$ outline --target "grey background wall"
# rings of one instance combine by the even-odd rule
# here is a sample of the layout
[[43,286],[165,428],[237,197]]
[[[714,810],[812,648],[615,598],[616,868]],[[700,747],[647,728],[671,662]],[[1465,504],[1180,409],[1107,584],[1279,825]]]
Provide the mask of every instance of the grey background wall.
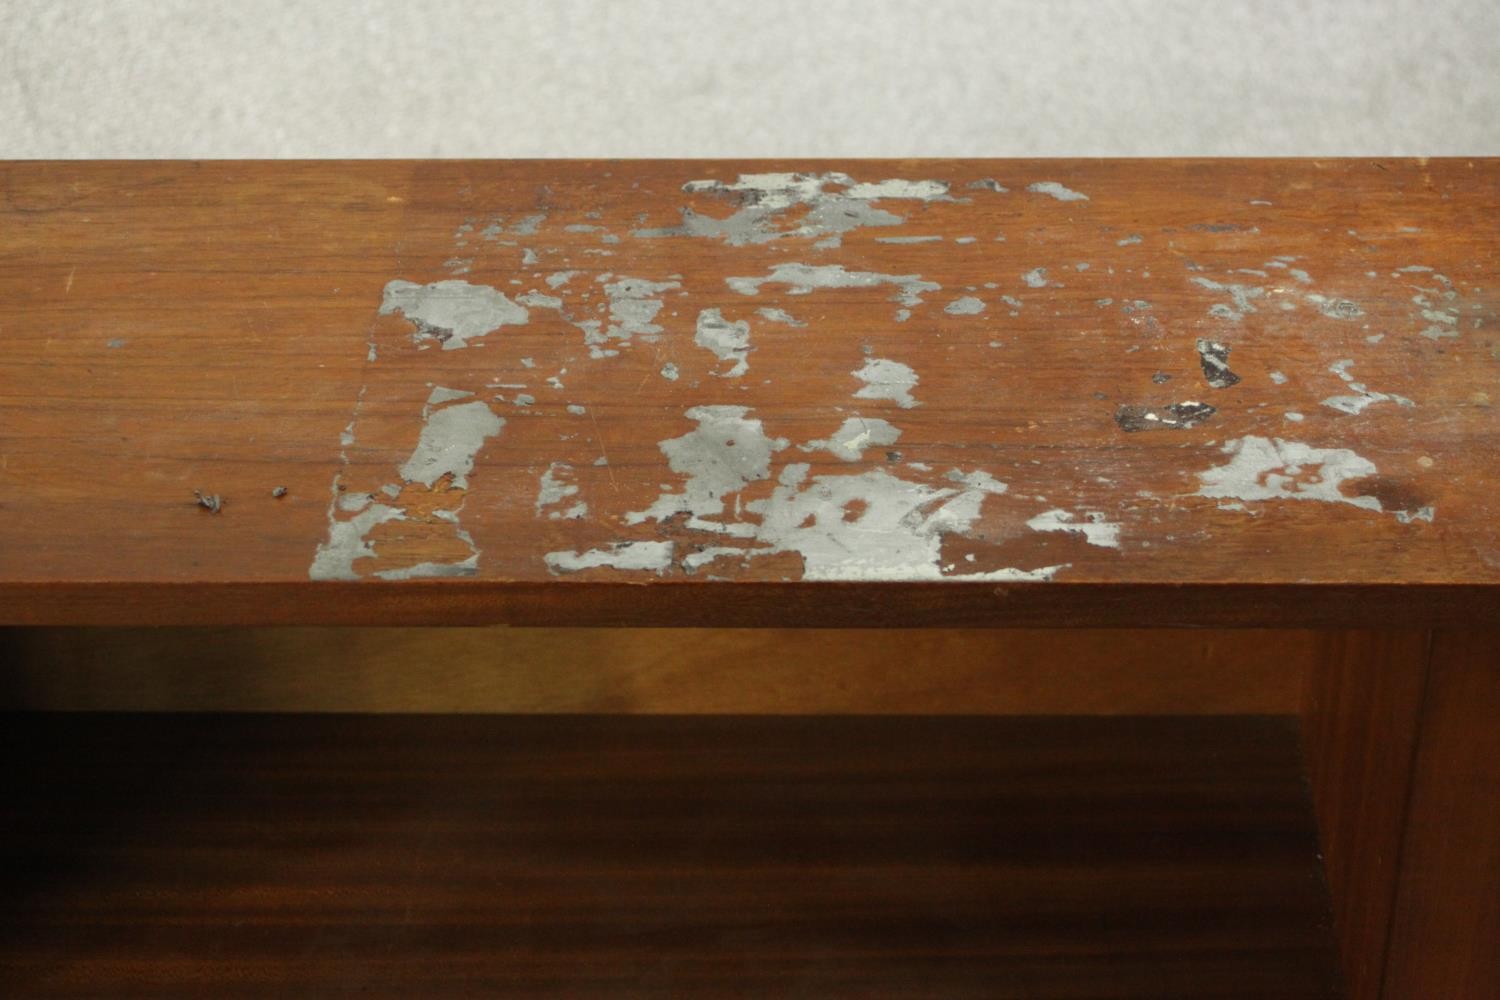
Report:
[[0,157],[546,156],[1500,154],[1500,3],[1495,0],[804,0],[470,0],[0,0]]

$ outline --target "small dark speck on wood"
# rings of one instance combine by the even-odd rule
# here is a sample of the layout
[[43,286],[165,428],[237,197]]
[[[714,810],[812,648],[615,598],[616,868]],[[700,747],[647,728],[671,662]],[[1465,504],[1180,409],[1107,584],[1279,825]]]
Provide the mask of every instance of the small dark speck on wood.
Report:
[[218,514],[222,509],[223,505],[223,501],[222,497],[216,494],[206,494],[199,490],[194,490],[194,494],[196,498],[196,504],[214,514]]

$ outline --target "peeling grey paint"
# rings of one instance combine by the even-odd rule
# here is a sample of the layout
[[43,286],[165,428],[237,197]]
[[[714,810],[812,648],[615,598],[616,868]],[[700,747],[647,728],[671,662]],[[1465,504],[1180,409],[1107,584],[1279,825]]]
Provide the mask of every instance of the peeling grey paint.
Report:
[[788,465],[770,499],[749,506],[763,518],[756,537],[774,552],[789,551],[802,555],[805,580],[891,581],[934,580],[1040,581],[1051,579],[1062,566],[1025,570],[1009,568],[986,572],[947,575],[940,563],[943,535],[970,530],[988,493],[983,489],[937,487],[903,480],[880,468],[857,475],[819,476],[806,482],[807,465]]
[[1113,548],[1119,548],[1120,523],[1108,521],[1104,513],[1096,511],[1084,512],[1081,519],[1072,512],[1062,509],[1052,509],[1037,515],[1026,522],[1028,527],[1037,532],[1060,532],[1080,535],[1091,545]]
[[1048,195],[1057,200],[1067,202],[1089,200],[1087,195],[1070,189],[1055,181],[1044,181],[1030,184],[1027,188],[1028,192]]
[[604,567],[628,571],[653,571],[660,574],[672,565],[673,543],[669,541],[629,541],[610,544],[606,548],[583,551],[559,551],[546,554],[543,560],[554,573],[568,573]]
[[625,514],[625,523],[636,524],[649,520],[661,521],[680,514],[687,514],[690,526],[703,530],[745,534],[745,526],[724,524],[709,520],[724,513],[726,497],[739,492],[747,483],[769,478],[771,455],[789,446],[787,440],[769,438],[760,419],[750,417],[748,407],[716,405],[693,407],[684,414],[699,426],[678,438],[663,441],[659,446],[671,469],[685,479],[681,493],[664,493],[646,510]]
[[730,288],[743,295],[757,295],[764,284],[783,284],[789,287],[790,294],[799,295],[810,293],[816,289],[835,288],[868,288],[889,285],[895,286],[896,293],[892,300],[904,306],[921,305],[923,293],[942,290],[937,283],[923,280],[919,275],[897,275],[872,272],[850,272],[841,265],[810,265],[799,263],[776,265],[765,277],[730,277],[725,279]]
[[[720,239],[732,246],[764,243],[787,238],[814,238],[821,249],[840,245],[843,234],[864,227],[888,227],[903,224],[905,217],[870,204],[874,201],[914,200],[923,202],[948,199],[947,184],[935,180],[892,180],[862,184],[856,183],[847,175],[835,172],[822,174],[774,173],[740,175],[736,181],[701,180],[689,182],[683,188],[687,193],[708,194],[738,199],[740,208],[728,217],[716,218],[683,208],[678,226],[636,230],[631,234],[639,238],[688,237]],[[778,224],[794,209],[805,209],[794,228],[782,229]]]
[[[604,283],[604,290],[608,300],[610,322],[607,327],[599,320],[569,320],[585,333],[584,340],[594,358],[609,357],[619,352],[605,346],[612,341],[628,342],[636,335],[654,335],[663,331],[655,321],[663,306],[662,294],[682,287],[678,281],[656,282],[641,278],[623,276],[616,280]],[[600,275],[599,281],[612,276]]]
[[859,369],[851,373],[866,384],[854,394],[856,398],[893,401],[903,408],[914,408],[920,403],[911,395],[919,378],[913,369],[902,363],[886,359],[870,359]]
[[1348,496],[1340,489],[1344,482],[1375,475],[1378,471],[1374,463],[1351,450],[1342,448],[1324,449],[1297,442],[1253,436],[1227,441],[1221,450],[1232,459],[1226,464],[1197,473],[1201,485],[1196,495],[1213,498],[1258,501],[1292,499],[1346,504],[1372,511],[1381,511],[1381,503],[1375,496]]
[[727,321],[717,308],[700,310],[696,325],[695,343],[711,353],[720,360],[735,362],[728,372],[713,374],[728,378],[740,377],[748,370],[747,356],[750,350],[750,325],[748,321]]
[[494,414],[484,402],[476,401],[448,406],[426,413],[418,444],[400,470],[401,477],[408,482],[420,482],[430,488],[445,475],[451,476],[454,487],[467,488],[467,475],[472,471],[475,457],[487,439],[499,433],[505,421]]
[[1358,414],[1370,406],[1382,402],[1394,402],[1405,407],[1412,407],[1416,404],[1407,397],[1369,390],[1364,383],[1355,381],[1349,370],[1355,362],[1351,359],[1341,359],[1330,366],[1329,371],[1335,374],[1350,387],[1351,393],[1327,397],[1321,401],[1323,405],[1348,414]]
[[1252,300],[1264,297],[1266,293],[1263,287],[1231,283],[1222,283],[1196,274],[1189,280],[1209,290],[1228,293],[1231,299],[1232,305],[1218,304],[1210,308],[1209,313],[1214,317],[1235,322],[1240,321],[1245,314],[1257,312]]
[[965,296],[948,303],[944,308],[944,312],[951,315],[979,315],[985,310],[985,304],[981,299],[971,296]]
[[578,494],[580,487],[569,481],[573,474],[572,466],[562,462],[554,462],[544,471],[539,479],[538,494],[535,503],[535,513],[539,518],[545,513],[552,520],[581,518],[587,514],[587,505],[574,502],[567,511],[547,509],[561,504]]
[[375,551],[365,538],[373,528],[389,521],[405,519],[402,511],[389,505],[372,504],[348,519],[336,519],[330,510],[329,523],[329,537],[317,548],[308,576],[314,580],[352,580],[358,578],[353,566],[358,559],[375,556]]
[[811,441],[799,448],[804,451],[826,450],[847,463],[861,460],[866,449],[895,444],[901,436],[901,430],[881,418],[866,418],[855,416],[845,420],[838,430],[826,439]]
[[1047,276],[1047,269],[1044,267],[1037,267],[1022,275],[1022,279],[1027,286],[1031,288],[1044,288],[1049,284]]
[[769,321],[793,327],[806,327],[805,323],[797,319],[782,309],[770,307],[762,307],[756,310],[757,315]]
[[416,326],[414,341],[437,340],[445,351],[465,347],[468,341],[481,337],[506,325],[523,325],[530,319],[527,310],[490,286],[473,284],[462,280],[446,280],[423,285],[403,280],[394,280],[386,284],[380,314],[387,315],[400,312]]

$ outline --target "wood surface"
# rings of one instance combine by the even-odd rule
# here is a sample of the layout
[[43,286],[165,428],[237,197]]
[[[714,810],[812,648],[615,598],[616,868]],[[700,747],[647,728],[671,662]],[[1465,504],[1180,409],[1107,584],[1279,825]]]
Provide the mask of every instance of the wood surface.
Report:
[[1297,714],[1304,676],[1317,665],[1326,640],[1313,631],[1117,630],[524,629],[497,628],[227,628],[115,629],[40,628],[0,630],[0,710],[359,712],[857,714],[1057,714],[1170,715]]
[[1439,632],[1434,636],[1397,887],[1383,1000],[1425,1000],[1432,997],[1484,1000],[1500,993],[1500,810],[1500,634]]
[[1413,762],[1416,757],[1427,678],[1430,635],[1420,632],[1325,632],[1318,664],[1308,671],[1302,737],[1349,1000],[1381,1000],[1388,945],[1404,838],[1408,829]]
[[1015,719],[65,715],[26,714],[0,725],[10,775],[0,812],[4,906],[0,908],[0,979],[8,996],[643,996],[1099,998],[1331,998],[1339,995],[1328,913],[1292,718]]
[[433,623],[757,625],[1467,625],[1500,621],[1500,517],[1496,517],[1500,160],[1119,161],[18,163],[0,165],[0,621],[15,623]]

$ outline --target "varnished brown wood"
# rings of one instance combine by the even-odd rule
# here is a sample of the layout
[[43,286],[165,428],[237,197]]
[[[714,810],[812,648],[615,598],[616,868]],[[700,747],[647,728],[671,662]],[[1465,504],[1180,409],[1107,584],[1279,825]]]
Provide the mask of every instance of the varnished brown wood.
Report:
[[1428,634],[1420,632],[1337,632],[1325,634],[1320,662],[1308,673],[1303,725],[1303,742],[1350,1000],[1380,1000],[1403,836],[1406,829],[1412,765],[1416,750],[1427,670]]
[[1324,998],[1338,995],[1328,917],[1292,719],[778,719],[27,715],[5,719],[4,906],[0,910],[0,974],[10,996],[539,996],[888,996],[1018,998]]
[[938,630],[347,629],[343,628],[209,629],[0,629],[0,710],[687,713],[1103,714],[1156,715],[1296,714],[1303,678],[1321,659],[1319,633],[1282,631]]
[[1500,994],[1500,811],[1500,633],[1443,633],[1435,634],[1403,845],[1383,1000],[1425,1000],[1432,997],[1485,1000]]
[[[1492,504],[1500,431],[1495,409],[1500,164],[1463,160],[220,163],[16,163],[0,166],[0,620],[13,623],[405,623],[916,625],[1469,625],[1500,620],[1500,523]],[[527,319],[465,338],[392,297],[390,282],[466,282],[529,303]],[[472,467],[427,481],[410,465],[432,414],[473,403],[488,411]],[[693,461],[734,465],[727,438],[674,469],[663,447],[694,434],[701,407],[740,407],[742,477],[692,486]],[[856,375],[874,361],[908,366],[911,399],[889,374]],[[773,190],[753,176],[778,171],[812,174]],[[473,572],[468,579],[369,580],[369,576]],[[672,227],[709,230],[735,216],[738,231],[671,236]],[[872,436],[833,449],[844,421]],[[734,358],[740,322],[750,324],[743,371]],[[223,499],[218,515],[194,505],[194,490]],[[1213,366],[1224,345],[1234,384]]]

